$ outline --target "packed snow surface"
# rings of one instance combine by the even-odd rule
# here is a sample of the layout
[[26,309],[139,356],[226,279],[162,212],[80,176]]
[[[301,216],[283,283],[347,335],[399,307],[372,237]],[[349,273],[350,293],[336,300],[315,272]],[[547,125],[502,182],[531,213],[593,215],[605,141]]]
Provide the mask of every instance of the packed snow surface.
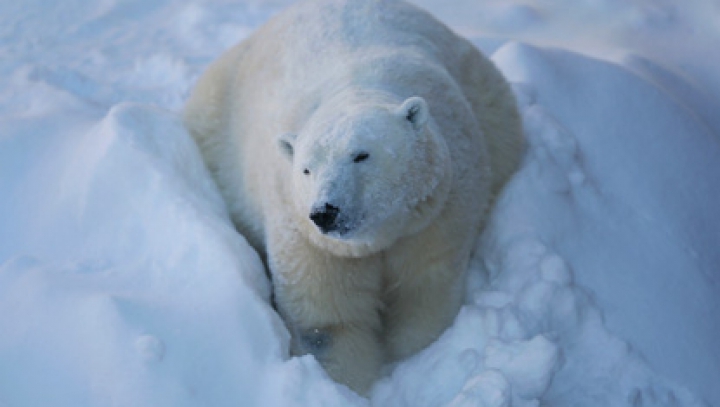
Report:
[[288,332],[269,304],[270,289],[259,258],[231,226],[223,203],[177,113],[193,83],[209,62],[291,2],[280,0],[112,0],[96,1],[0,1],[0,343],[0,407],[50,406],[488,406],[720,406],[720,127],[720,24],[720,5],[714,0],[671,1],[561,0],[416,1],[491,56],[516,89],[530,147],[522,167],[499,199],[470,268],[467,303],[445,335],[421,353],[388,369],[367,400],[330,381],[312,357],[288,358]]

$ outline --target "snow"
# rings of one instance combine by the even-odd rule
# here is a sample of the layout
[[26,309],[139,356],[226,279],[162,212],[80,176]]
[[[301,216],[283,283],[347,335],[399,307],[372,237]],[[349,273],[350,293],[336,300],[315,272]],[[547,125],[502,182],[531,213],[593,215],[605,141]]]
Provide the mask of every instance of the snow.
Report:
[[530,147],[522,167],[499,200],[471,265],[466,306],[441,338],[418,355],[388,368],[367,401],[329,380],[313,357],[288,358],[288,332],[269,304],[270,289],[260,259],[230,225],[224,206],[177,114],[191,86],[208,63],[291,1],[98,0],[0,2],[0,346],[0,406],[225,406],[561,406],[720,406],[720,250],[720,218],[715,205],[720,199],[720,98],[718,2],[694,0],[679,6],[670,0],[508,1],[417,1],[490,55],[512,83],[518,97]]

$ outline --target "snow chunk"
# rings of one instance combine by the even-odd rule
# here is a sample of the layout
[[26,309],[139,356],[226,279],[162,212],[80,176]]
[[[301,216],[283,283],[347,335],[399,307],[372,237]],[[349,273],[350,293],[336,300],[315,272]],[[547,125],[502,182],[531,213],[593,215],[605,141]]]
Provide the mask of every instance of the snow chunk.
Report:
[[541,261],[540,268],[541,274],[544,280],[563,285],[567,285],[572,283],[572,276],[565,261],[558,255],[553,254],[547,256]]
[[499,372],[492,370],[487,370],[468,380],[460,393],[445,407],[511,407],[510,387],[504,376]]
[[145,361],[149,363],[162,361],[165,353],[165,346],[162,340],[152,335],[142,335],[136,339],[135,344],[136,349],[143,359]]
[[539,335],[528,341],[509,343],[505,343],[498,341],[492,341],[485,350],[485,365],[490,368],[496,369],[504,373],[510,382],[515,393],[526,400],[536,399],[542,396],[548,387],[554,373],[558,368],[560,358],[558,347],[542,336]]

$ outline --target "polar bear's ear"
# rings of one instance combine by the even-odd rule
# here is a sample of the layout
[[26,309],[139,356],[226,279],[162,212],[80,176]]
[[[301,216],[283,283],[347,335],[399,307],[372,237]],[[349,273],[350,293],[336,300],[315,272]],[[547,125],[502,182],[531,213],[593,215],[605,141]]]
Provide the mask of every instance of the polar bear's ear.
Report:
[[290,159],[292,159],[294,151],[293,145],[298,135],[289,133],[284,133],[278,137],[278,144],[282,153]]
[[421,130],[428,120],[429,113],[426,101],[422,97],[414,96],[405,100],[398,109],[398,113],[412,124],[413,128],[417,131]]

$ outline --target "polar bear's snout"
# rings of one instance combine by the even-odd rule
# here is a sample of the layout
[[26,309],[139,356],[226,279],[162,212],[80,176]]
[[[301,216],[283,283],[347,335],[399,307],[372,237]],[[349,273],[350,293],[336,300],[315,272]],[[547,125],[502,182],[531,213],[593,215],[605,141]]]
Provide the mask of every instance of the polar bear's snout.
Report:
[[310,215],[310,218],[324,234],[340,230],[342,225],[338,222],[338,216],[340,212],[339,208],[329,203],[324,203],[313,208]]

